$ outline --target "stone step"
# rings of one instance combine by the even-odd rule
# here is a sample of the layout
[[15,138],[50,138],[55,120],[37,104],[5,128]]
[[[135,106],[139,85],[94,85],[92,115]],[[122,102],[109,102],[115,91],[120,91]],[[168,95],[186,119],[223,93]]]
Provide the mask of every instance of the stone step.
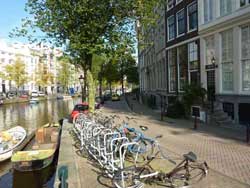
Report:
[[225,120],[217,121],[215,122],[221,126],[228,126],[233,125],[233,121],[228,119],[229,120]]

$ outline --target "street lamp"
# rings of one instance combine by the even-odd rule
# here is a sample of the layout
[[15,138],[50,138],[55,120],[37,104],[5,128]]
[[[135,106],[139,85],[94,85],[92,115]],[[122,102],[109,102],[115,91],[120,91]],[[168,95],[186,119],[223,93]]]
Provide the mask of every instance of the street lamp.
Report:
[[84,102],[84,87],[83,86],[84,82],[84,78],[81,74],[79,78],[79,79],[81,87],[82,93],[82,102]]
[[[214,108],[215,94],[215,89],[214,87],[211,93],[211,97],[210,95],[211,99],[211,112],[214,113]],[[212,66],[213,64],[214,69],[217,68],[216,61],[215,57],[213,56],[211,60]],[[214,86],[215,88],[215,84],[214,82]],[[215,80],[214,81],[215,83]]]

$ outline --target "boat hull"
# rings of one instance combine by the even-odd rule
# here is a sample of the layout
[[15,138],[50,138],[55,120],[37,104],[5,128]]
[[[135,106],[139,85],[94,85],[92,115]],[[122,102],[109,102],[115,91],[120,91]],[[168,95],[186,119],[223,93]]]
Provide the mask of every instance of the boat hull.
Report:
[[28,147],[23,150],[25,151],[19,151],[13,154],[12,158],[11,159],[13,168],[18,171],[34,171],[43,169],[50,165],[53,161],[59,148],[59,142],[61,130],[61,126],[53,126],[49,124],[47,124],[40,128],[36,131],[36,135],[31,142],[31,143]]
[[15,170],[20,171],[33,171],[40,170],[47,167],[48,166],[53,162],[54,156],[55,155],[53,155],[49,157],[44,159],[38,160],[27,161],[13,162],[13,164],[12,165]]
[[0,155],[0,162],[2,162],[10,158],[11,158],[13,151],[8,151],[10,152],[7,152],[3,154]]
[[[20,127],[21,126],[18,126],[14,127],[8,130],[2,132],[2,134],[4,134],[3,132],[9,133],[7,134],[11,136],[11,138],[17,137],[14,135],[18,135],[16,134],[20,135],[18,136],[19,138],[15,145],[8,146],[9,148],[5,150],[1,150],[0,155],[0,162],[4,161],[10,158],[11,158],[12,154],[13,154],[13,150],[17,149],[24,141],[27,135],[27,134],[24,128]],[[5,145],[9,145],[6,143],[11,143],[12,140],[11,139],[7,142],[5,142]],[[1,141],[0,144],[4,144],[4,141]]]

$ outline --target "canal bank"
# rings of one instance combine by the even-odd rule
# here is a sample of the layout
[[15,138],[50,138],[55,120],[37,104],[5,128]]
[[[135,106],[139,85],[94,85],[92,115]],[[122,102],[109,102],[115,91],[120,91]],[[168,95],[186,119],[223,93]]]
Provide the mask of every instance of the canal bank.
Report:
[[59,176],[61,176],[63,171],[62,170],[66,169],[67,176],[64,177],[68,177],[65,182],[67,183],[69,188],[100,188],[107,187],[99,183],[97,178],[99,173],[99,169],[94,167],[88,159],[81,157],[78,153],[78,149],[76,149],[74,145],[75,143],[74,139],[72,137],[71,133],[73,126],[73,124],[69,123],[67,119],[65,119],[63,123],[61,138],[61,147],[60,147],[58,160],[57,171],[55,181],[54,188],[58,188],[61,181],[59,180]]
[[[57,121],[63,118],[68,116],[72,110],[75,104],[79,102],[81,98],[75,98],[71,100],[55,100],[57,99],[45,100],[38,104],[20,103],[6,105],[0,106],[0,131],[9,129],[18,125],[24,127],[28,134],[50,121]],[[0,163],[0,176],[8,172],[11,167],[10,159]]]

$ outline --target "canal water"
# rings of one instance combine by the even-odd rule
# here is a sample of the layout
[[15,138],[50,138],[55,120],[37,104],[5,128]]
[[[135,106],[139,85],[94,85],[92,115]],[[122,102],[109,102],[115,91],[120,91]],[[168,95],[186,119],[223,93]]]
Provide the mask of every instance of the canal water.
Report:
[[[28,134],[45,124],[49,122],[56,122],[63,118],[67,118],[74,106],[76,104],[80,102],[80,98],[76,98],[69,100],[55,100],[57,99],[41,101],[37,104],[31,104],[27,103],[13,104],[0,106],[0,131],[5,130],[18,125],[24,127]],[[54,166],[44,169],[40,172],[21,174],[12,170],[10,160],[8,160],[0,163],[0,188],[17,188],[22,187],[26,188],[53,187],[53,179],[55,170]],[[38,180],[42,181],[38,184],[43,186],[37,186]],[[30,182],[29,186],[24,184]],[[48,182],[44,182],[44,179],[48,180]],[[32,184],[31,180],[35,180]]]

